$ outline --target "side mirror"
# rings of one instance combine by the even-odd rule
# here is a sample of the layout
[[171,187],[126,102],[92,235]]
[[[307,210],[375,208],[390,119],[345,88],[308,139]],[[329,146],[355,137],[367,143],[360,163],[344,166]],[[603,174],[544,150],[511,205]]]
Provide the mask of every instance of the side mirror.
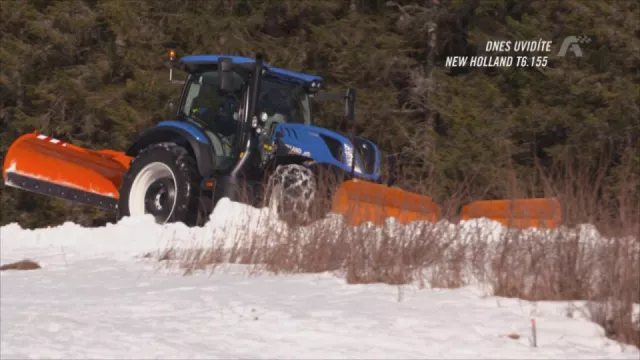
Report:
[[219,73],[221,84],[221,90],[228,92],[233,91],[233,77],[232,66],[233,64],[231,58],[221,58],[219,64]]

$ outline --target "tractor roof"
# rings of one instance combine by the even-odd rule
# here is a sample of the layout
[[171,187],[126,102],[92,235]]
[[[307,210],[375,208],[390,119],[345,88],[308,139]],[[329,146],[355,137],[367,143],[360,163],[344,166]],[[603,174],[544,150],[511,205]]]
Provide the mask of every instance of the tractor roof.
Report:
[[[256,59],[240,56],[216,54],[208,54],[204,55],[191,55],[180,58],[179,63],[180,63],[197,67],[199,65],[211,65],[219,63],[221,58],[230,58],[234,63],[241,64],[247,64],[254,63]],[[322,77],[314,75],[305,74],[271,66],[265,63],[264,66],[269,70],[269,74],[272,74],[287,81],[295,82],[310,83],[315,81],[319,82],[323,81]]]

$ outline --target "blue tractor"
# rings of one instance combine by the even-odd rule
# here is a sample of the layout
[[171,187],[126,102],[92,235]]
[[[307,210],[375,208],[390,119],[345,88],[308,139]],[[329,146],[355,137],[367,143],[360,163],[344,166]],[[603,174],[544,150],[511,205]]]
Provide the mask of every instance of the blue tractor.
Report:
[[164,121],[140,134],[125,154],[134,158],[123,177],[117,205],[119,217],[151,213],[161,223],[179,221],[193,226],[211,212],[219,199],[225,197],[255,206],[273,206],[281,218],[292,224],[306,224],[324,216],[330,209],[332,195],[342,182],[355,178],[377,183],[381,181],[381,156],[378,147],[367,139],[325,129],[314,125],[312,101],[344,99],[346,123],[354,121],[355,90],[349,89],[338,95],[324,92],[321,77],[291,71],[267,65],[259,54],[255,58],[221,55],[193,55],[174,60],[176,56],[170,56],[172,67],[187,72],[175,120]]
[[354,123],[355,91],[349,88],[342,94],[333,94],[323,91],[322,77],[299,73],[267,65],[259,54],[254,58],[220,55],[188,55],[176,61],[175,52],[170,50],[170,81],[174,68],[187,72],[177,109],[175,119],[161,122],[140,134],[125,152],[110,150],[89,150],[36,132],[22,135],[10,147],[4,160],[3,177],[6,185],[34,192],[117,211],[118,217],[152,214],[158,223],[181,222],[191,226],[204,223],[219,200],[224,197],[258,207],[268,206],[276,210],[280,218],[291,224],[306,224],[324,216],[332,209],[333,197],[336,191],[344,196],[346,187],[360,191],[368,185],[369,193],[383,193],[380,171],[381,155],[376,145],[367,139],[314,126],[313,101],[344,100],[344,123],[346,127]]

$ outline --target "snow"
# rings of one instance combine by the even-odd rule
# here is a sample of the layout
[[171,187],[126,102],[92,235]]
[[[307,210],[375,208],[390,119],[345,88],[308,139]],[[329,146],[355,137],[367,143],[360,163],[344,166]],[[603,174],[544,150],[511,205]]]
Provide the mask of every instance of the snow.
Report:
[[[227,239],[250,233],[289,231],[266,212],[224,200],[216,208],[210,222],[203,228],[189,228],[180,224],[158,226],[150,218],[126,219],[115,225],[92,229],[69,223],[48,229],[26,230],[12,224],[0,228],[0,265],[29,258],[36,261],[43,267],[33,271],[4,271],[0,273],[0,358],[208,358],[367,358],[392,359],[426,358],[577,359],[596,358],[639,359],[640,350],[606,339],[602,328],[581,315],[583,304],[575,302],[572,317],[567,316],[568,304],[560,302],[532,302],[488,296],[480,284],[456,289],[420,289],[411,285],[401,287],[379,284],[349,285],[341,278],[328,273],[278,276],[266,274],[250,276],[242,265],[230,265],[211,273],[198,271],[189,276],[141,255],[169,248],[218,242],[227,248],[232,245]],[[444,223],[436,224],[444,234],[451,231],[473,233],[490,242],[506,230],[489,221],[480,220],[456,226]],[[535,317],[537,328],[537,347],[532,347],[530,317]],[[595,236],[587,226],[579,231]],[[510,333],[520,335],[517,339],[509,338]]]

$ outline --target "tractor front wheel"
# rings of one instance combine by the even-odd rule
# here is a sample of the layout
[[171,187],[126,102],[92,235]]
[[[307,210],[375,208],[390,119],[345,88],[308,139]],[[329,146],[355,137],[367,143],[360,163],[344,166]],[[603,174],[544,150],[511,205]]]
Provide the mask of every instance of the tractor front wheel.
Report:
[[200,178],[194,158],[190,155],[186,149],[173,143],[158,143],[150,146],[142,150],[132,162],[128,171],[125,175],[120,190],[120,197],[118,203],[118,218],[151,214],[159,224],[178,222],[182,222],[189,226],[197,225],[198,219],[199,203],[198,198],[199,194]]
[[319,183],[318,174],[311,169],[302,165],[296,164],[290,164],[286,165],[279,165],[270,175],[267,184],[265,196],[266,205],[276,213],[279,219],[283,221],[292,227],[308,225],[313,222],[324,217],[329,211],[328,206],[330,199],[326,195]]

